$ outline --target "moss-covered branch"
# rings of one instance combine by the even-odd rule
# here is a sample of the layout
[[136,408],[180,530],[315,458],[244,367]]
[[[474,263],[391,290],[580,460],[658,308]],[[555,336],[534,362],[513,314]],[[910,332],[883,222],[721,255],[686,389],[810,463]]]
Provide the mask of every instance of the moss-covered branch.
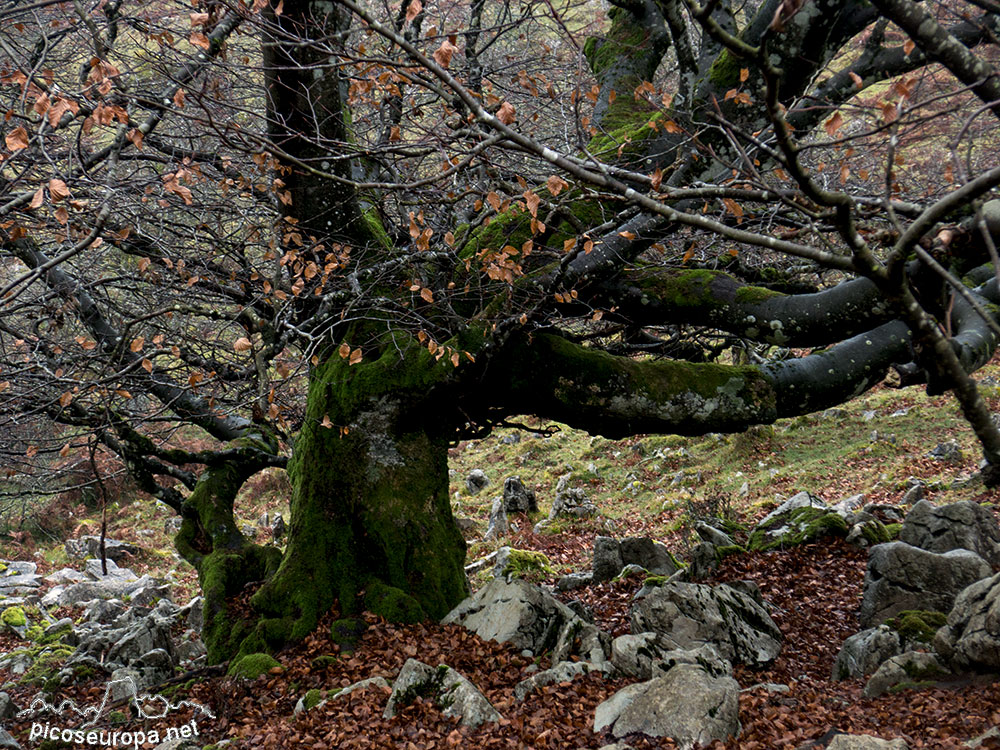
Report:
[[497,393],[496,400],[512,413],[530,413],[560,421],[577,428],[615,438],[648,431],[688,435],[740,431],[752,425],[770,423],[778,418],[807,413],[839,404],[880,382],[891,363],[909,359],[909,333],[902,323],[891,323],[818,354],[768,366],[736,366],[633,359],[615,356],[571,342],[556,333],[536,333],[511,344],[505,356],[506,365],[490,371],[486,390]]

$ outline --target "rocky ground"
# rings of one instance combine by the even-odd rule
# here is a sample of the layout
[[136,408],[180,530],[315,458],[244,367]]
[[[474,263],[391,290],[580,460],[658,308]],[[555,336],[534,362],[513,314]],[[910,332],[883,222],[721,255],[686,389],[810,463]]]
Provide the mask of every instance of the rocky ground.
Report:
[[[887,427],[865,414],[876,410],[885,421],[902,408],[897,402],[870,403],[745,441],[709,438],[700,442],[596,441],[571,434],[549,438],[510,438],[509,433],[455,449],[456,514],[468,520],[470,577],[478,593],[444,624],[393,625],[371,618],[345,623],[333,610],[313,637],[267,660],[207,668],[198,636],[200,610],[189,571],[167,554],[160,519],[142,518],[157,534],[136,536],[136,520],[112,528],[113,535],[139,547],[118,549],[106,575],[85,537],[54,554],[40,545],[6,561],[0,577],[0,686],[0,747],[79,747],[32,737],[33,724],[61,725],[55,718],[18,714],[38,696],[99,706],[112,679],[120,680],[96,727],[136,735],[196,722],[198,734],[163,749],[217,746],[277,748],[617,747],[840,748],[1000,748],[1000,538],[994,494],[975,484],[973,459],[930,455],[952,435],[928,427],[924,446],[897,415]],[[141,691],[165,695],[175,706],[165,718],[142,718],[131,699],[127,678]],[[852,431],[878,432],[894,438],[866,435],[845,459],[824,446],[850,444]],[[248,522],[274,506],[267,499],[246,508]],[[826,458],[788,453],[811,441]],[[489,466],[485,492],[472,466]],[[501,474],[523,477],[504,494]],[[718,497],[744,498],[736,510]],[[873,482],[872,460],[883,470]]]

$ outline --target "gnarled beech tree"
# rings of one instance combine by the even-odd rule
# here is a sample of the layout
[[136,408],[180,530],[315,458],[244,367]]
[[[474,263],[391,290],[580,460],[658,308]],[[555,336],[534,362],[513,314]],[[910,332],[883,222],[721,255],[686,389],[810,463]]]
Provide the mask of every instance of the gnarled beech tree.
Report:
[[[440,617],[467,594],[462,541],[448,499],[447,447],[458,438],[484,434],[512,415],[531,414],[604,435],[729,432],[837,405],[880,383],[893,366],[934,393],[952,389],[984,448],[986,481],[997,483],[1000,437],[970,375],[992,357],[1000,334],[995,312],[1000,169],[994,161],[1000,82],[994,62],[998,7],[984,1],[832,0],[697,3],[693,0],[533,3],[465,0],[222,2],[192,13],[173,2],[54,2],[0,8],[5,151],[0,166],[2,249],[2,415],[11,480],[58,469],[84,448],[117,456],[143,489],[174,508],[183,519],[176,548],[198,571],[207,601],[205,636],[212,662],[304,637],[335,602],[344,613],[366,607],[393,619]],[[248,477],[286,463],[294,488],[285,550],[248,541],[235,522],[234,500]],[[246,591],[250,609],[231,604]]]

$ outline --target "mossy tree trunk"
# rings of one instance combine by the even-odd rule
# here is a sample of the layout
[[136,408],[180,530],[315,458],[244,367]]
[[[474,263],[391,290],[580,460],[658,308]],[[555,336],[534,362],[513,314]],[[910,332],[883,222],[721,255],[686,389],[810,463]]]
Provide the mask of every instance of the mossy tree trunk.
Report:
[[446,401],[437,392],[434,380],[446,372],[421,348],[410,346],[401,357],[396,346],[389,346],[380,358],[352,365],[335,353],[311,373],[306,420],[298,437],[289,469],[294,485],[287,547],[279,569],[251,599],[257,620],[253,634],[242,640],[242,653],[272,649],[312,632],[322,615],[337,603],[342,614],[352,615],[363,608],[397,622],[441,617],[468,594],[464,570],[465,542],[452,517],[448,493]]
[[182,507],[182,526],[174,541],[180,555],[196,568],[205,601],[203,635],[211,664],[229,657],[252,629],[252,625],[234,616],[232,610],[233,597],[241,593],[248,584],[265,579],[276,570],[281,555],[277,548],[260,546],[250,541],[241,531],[234,515],[234,503],[237,494],[247,479],[262,468],[261,462],[253,460],[232,460],[206,469]]

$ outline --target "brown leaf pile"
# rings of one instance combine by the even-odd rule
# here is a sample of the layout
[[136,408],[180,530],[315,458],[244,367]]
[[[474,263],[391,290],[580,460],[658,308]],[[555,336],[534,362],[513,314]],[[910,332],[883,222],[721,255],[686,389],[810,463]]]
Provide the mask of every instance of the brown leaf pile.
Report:
[[[220,718],[203,728],[199,742],[233,739],[231,747],[324,750],[328,748],[387,748],[410,750],[437,748],[597,748],[614,741],[609,735],[595,735],[591,727],[596,706],[630,681],[591,675],[568,684],[547,686],[519,703],[513,696],[514,685],[532,673],[534,661],[498,644],[483,641],[462,628],[429,623],[401,626],[366,617],[367,629],[355,653],[340,653],[328,636],[332,612],[319,630],[304,642],[278,655],[284,670],[249,682],[216,677],[192,686],[188,696],[211,707]],[[824,747],[833,731],[904,738],[912,748],[961,748],[964,741],[1000,724],[1000,683],[984,677],[871,699],[862,698],[863,681],[831,682],[830,670],[843,639],[859,630],[856,618],[867,555],[837,540],[827,540],[786,551],[729,557],[713,580],[754,580],[774,609],[773,617],[786,637],[782,653],[770,668],[757,672],[739,666],[734,675],[745,690],[740,698],[741,737],[711,747],[741,748]],[[370,687],[292,718],[295,702],[310,689],[333,691],[377,674],[391,681],[408,658],[452,666],[480,688],[504,718],[474,730],[463,728],[421,698],[390,720],[382,717],[389,691]],[[565,599],[579,598],[593,611],[598,625],[616,635],[627,631],[629,601],[643,581],[634,579],[605,583],[565,595]],[[98,700],[104,685],[94,683],[69,690],[66,694],[89,703]],[[626,739],[635,748],[673,748],[673,741],[636,736]],[[30,723],[15,723],[8,727],[26,748]],[[13,697],[23,707],[34,691],[18,687]],[[328,653],[339,657],[327,666],[313,665],[314,658]],[[789,692],[771,692],[761,683],[787,684]],[[171,724],[191,718],[185,714],[171,714]],[[141,722],[131,721],[128,729],[141,728]]]

